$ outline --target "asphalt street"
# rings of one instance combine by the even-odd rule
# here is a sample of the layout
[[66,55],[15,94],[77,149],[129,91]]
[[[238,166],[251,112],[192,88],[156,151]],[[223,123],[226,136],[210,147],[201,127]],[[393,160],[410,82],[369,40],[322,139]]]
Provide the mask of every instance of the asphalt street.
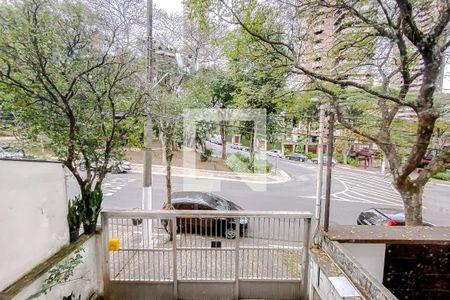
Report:
[[[202,180],[198,182],[186,181],[181,177],[173,177],[173,191],[191,190],[206,191],[214,190],[214,192],[231,200],[248,210],[281,211],[307,211],[314,212],[317,166],[310,163],[296,162],[269,157],[268,160],[277,168],[281,169],[291,176],[291,180],[287,182],[278,184],[268,184],[263,187],[252,185],[245,182],[230,181],[211,178]],[[402,202],[398,193],[393,189],[389,177],[373,172],[336,166],[333,170],[330,222],[340,224],[356,224],[356,218],[362,210],[374,207],[402,207]],[[105,199],[103,209],[132,209],[141,207],[142,191],[142,171],[134,170],[123,174],[109,174],[103,186]],[[427,185],[424,195],[424,218],[437,225],[450,226],[450,185],[433,181]],[[153,179],[153,208],[160,209],[166,199],[165,176],[154,174]],[[77,183],[68,175],[68,198],[72,197],[77,194]]]

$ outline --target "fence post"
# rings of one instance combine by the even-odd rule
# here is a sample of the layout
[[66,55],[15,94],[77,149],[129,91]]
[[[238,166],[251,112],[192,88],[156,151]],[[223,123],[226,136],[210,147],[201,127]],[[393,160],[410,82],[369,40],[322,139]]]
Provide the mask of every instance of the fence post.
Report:
[[240,237],[240,217],[239,217],[235,219],[236,224],[235,226],[236,230],[235,247],[235,282],[234,295],[234,299],[238,300],[239,298],[239,272],[240,266],[239,255],[240,247],[239,243]]
[[178,299],[178,295],[177,276],[177,245],[176,241],[177,235],[177,216],[174,214],[172,214],[171,219],[172,234],[172,238],[173,266],[173,299]]
[[304,218],[304,227],[303,248],[302,271],[302,278],[301,295],[302,299],[308,299],[308,295],[309,275],[309,256],[310,240],[310,236],[311,218]]
[[109,296],[109,290],[110,274],[109,255],[108,248],[109,230],[108,217],[107,219],[106,213],[102,212],[101,215],[102,237],[102,246],[103,270],[103,274],[104,292],[105,296]]

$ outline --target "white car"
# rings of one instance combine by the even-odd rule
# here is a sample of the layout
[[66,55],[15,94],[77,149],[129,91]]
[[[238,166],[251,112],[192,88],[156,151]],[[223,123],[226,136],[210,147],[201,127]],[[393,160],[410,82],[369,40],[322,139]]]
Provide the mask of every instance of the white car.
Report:
[[3,150],[5,149],[0,149],[0,158],[16,159],[20,159],[25,158],[23,154],[24,153],[18,152],[10,152]]
[[125,173],[131,170],[131,163],[127,161],[123,161],[111,160],[108,164],[108,170],[109,172],[117,174],[118,173]]
[[269,151],[266,154],[266,155],[274,157],[282,158],[283,156],[282,152],[280,151],[282,150],[273,149]]
[[222,140],[220,135],[212,135],[208,140],[212,143],[221,145],[222,144]]

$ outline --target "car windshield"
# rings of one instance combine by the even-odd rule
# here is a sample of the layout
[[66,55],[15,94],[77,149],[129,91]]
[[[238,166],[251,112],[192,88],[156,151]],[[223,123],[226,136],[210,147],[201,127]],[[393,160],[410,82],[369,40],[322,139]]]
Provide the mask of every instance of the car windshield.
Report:
[[221,197],[216,195],[212,195],[212,197],[208,200],[209,204],[216,208],[218,210],[230,210],[231,206],[229,201]]

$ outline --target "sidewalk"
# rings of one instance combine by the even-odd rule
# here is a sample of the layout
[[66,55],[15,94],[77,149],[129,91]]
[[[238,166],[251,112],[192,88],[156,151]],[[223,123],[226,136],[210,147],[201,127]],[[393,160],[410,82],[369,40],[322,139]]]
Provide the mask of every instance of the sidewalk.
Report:
[[[386,169],[386,173],[381,173],[380,168],[367,168],[355,167],[348,165],[340,164],[336,165],[340,168],[350,170],[365,172],[377,175],[381,175],[385,177],[391,177],[390,171]],[[449,187],[450,189],[450,182],[448,181],[440,180],[432,178],[431,177],[428,183],[430,183],[442,186]],[[416,171],[411,174],[413,174],[417,175],[418,174]]]
[[[274,170],[268,174],[257,174],[243,173],[197,169],[177,167],[172,167],[172,176],[179,177],[184,177],[221,180],[253,183],[270,184],[277,184],[287,182],[292,179],[287,173],[280,169]],[[152,170],[154,175],[166,175],[166,167],[162,165],[153,165]],[[143,164],[132,164],[132,168],[131,173],[143,173]]]

